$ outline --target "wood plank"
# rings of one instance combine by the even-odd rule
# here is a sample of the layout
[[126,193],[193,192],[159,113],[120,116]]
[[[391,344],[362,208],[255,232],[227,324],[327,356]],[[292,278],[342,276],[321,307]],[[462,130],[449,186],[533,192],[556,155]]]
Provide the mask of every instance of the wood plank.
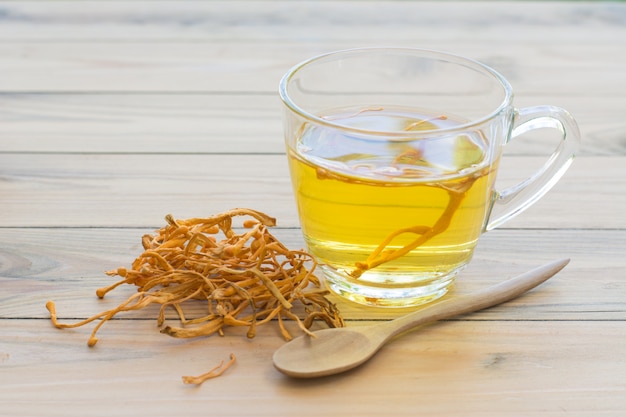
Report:
[[276,93],[265,95],[244,94],[240,95],[220,94],[206,95],[164,94],[103,94],[46,94],[42,95],[18,94],[0,95],[0,106],[4,122],[0,124],[0,135],[4,138],[0,144],[0,152],[44,152],[161,153],[284,153],[280,103]]
[[554,43],[570,42],[582,45],[594,43],[613,42],[623,38],[626,9],[623,4],[612,2],[573,2],[413,1],[288,1],[191,1],[159,2],[156,8],[151,1],[110,2],[106,1],[61,2],[22,1],[1,1],[3,23],[0,27],[0,40],[7,42],[21,40],[40,42],[114,40],[118,42],[141,40],[146,42],[175,41],[191,42],[205,40],[233,43],[248,40],[277,42],[287,40],[303,44],[322,41],[376,41],[380,43],[400,40],[422,44],[436,40],[455,44],[469,35],[478,42],[507,43],[522,40],[526,42]]
[[[3,76],[0,80],[0,92],[185,92],[189,93],[224,92],[275,92],[280,79],[287,70],[300,61],[327,51],[368,45],[367,39],[350,43],[331,42],[310,44],[307,48],[298,43],[284,43],[274,42],[260,45],[255,42],[232,43],[227,46],[217,43],[174,43],[110,42],[0,43]],[[626,87],[626,57],[622,57],[623,43],[611,43],[585,46],[574,43],[549,47],[544,42],[532,44],[527,41],[514,46],[509,43],[497,44],[467,43],[458,43],[449,51],[467,56],[492,66],[503,74],[513,85],[517,93],[527,95],[547,93],[566,95],[574,91],[592,91],[598,95],[615,96],[623,95]],[[429,49],[449,50],[448,45],[433,41],[426,44]],[[413,42],[397,42],[398,46],[421,46]],[[580,65],[582,55],[589,64]],[[597,76],[601,62],[602,77]],[[370,29],[365,26],[364,34]]]
[[[107,91],[273,91],[281,75],[295,63],[314,55],[332,50],[380,43],[448,50],[475,58],[501,71],[515,86],[518,92],[539,94],[550,90],[565,94],[579,90],[594,91],[598,94],[614,94],[616,85],[623,94],[625,85],[624,70],[626,59],[619,53],[623,48],[624,28],[621,24],[626,8],[621,4],[592,5],[560,3],[545,4],[476,2],[470,8],[461,3],[413,2],[374,2],[297,2],[274,2],[177,2],[176,6],[165,5],[146,14],[146,4],[139,2],[111,5],[106,2],[56,2],[49,4],[4,2],[4,24],[0,34],[4,71],[0,91],[88,91],[95,89]],[[541,35],[532,29],[539,23],[544,24]],[[603,78],[594,76],[601,62]],[[33,23],[39,24],[37,32],[26,29]],[[492,17],[488,24],[484,17],[486,11]],[[81,31],[81,37],[67,35]],[[465,40],[467,33],[472,33],[472,40]]]
[[[495,230],[483,236],[470,266],[462,273],[452,294],[464,294],[482,288],[550,261],[563,258],[572,258],[570,265],[551,281],[525,296],[506,305],[468,316],[466,320],[622,320],[626,311],[626,300],[623,295],[626,288],[626,230]],[[0,318],[47,318],[48,314],[44,307],[49,298],[58,302],[58,316],[68,319],[84,318],[116,306],[135,292],[133,286],[123,286],[100,301],[95,295],[96,289],[112,284],[117,278],[105,276],[104,271],[127,266],[142,252],[141,237],[144,233],[151,233],[152,229],[117,229],[99,228],[77,229],[33,228],[3,228],[0,234]],[[348,320],[387,319],[407,312],[402,310],[365,308],[333,297]],[[279,228],[272,232],[291,249],[301,249],[304,245],[299,229]],[[126,314],[120,317],[129,319],[144,318],[155,321],[156,309],[150,308],[143,311]],[[190,310],[191,314],[202,314],[202,306]]]
[[[281,116],[282,108],[276,92],[262,95],[246,94],[236,95],[228,94],[0,94],[0,152],[78,153],[284,153]],[[626,122],[622,116],[626,111],[626,100],[621,96],[590,95],[588,91],[579,90],[576,94],[560,95],[516,96],[518,107],[546,104],[560,105],[570,111],[578,121],[583,135],[581,156],[598,155],[626,155]],[[525,137],[522,144],[513,143],[507,147],[507,155],[547,155],[555,145],[551,141],[544,145],[544,136]]]
[[[5,414],[18,417],[38,415],[55,416],[79,415],[100,416],[172,416],[183,412],[187,416],[219,415],[224,416],[274,416],[278,415],[319,416],[387,415],[391,409],[396,416],[434,415],[478,416],[561,416],[620,416],[626,406],[626,390],[622,382],[626,367],[623,351],[624,321],[582,324],[578,322],[444,322],[407,335],[389,344],[370,362],[346,374],[319,380],[292,380],[281,375],[271,366],[271,353],[283,343],[278,334],[263,333],[248,341],[242,332],[194,341],[176,340],[160,334],[148,322],[117,321],[111,327],[112,333],[92,350],[85,346],[82,336],[72,331],[60,331],[41,320],[2,320],[0,328],[0,365],[3,377],[0,381],[0,403]],[[200,374],[227,358],[233,352],[238,360],[224,375],[197,388],[182,385],[180,376]]]
[[[17,226],[32,227],[42,226],[85,227],[113,226],[136,227],[159,225],[166,214],[171,213],[178,217],[196,217],[239,207],[247,207],[266,212],[278,218],[282,227],[296,227],[298,223],[285,155],[194,155],[40,154],[0,154],[0,192],[2,196],[2,216],[0,226],[9,227]],[[506,227],[539,228],[624,228],[626,207],[626,165],[623,157],[588,157],[577,159],[570,170],[554,189],[525,213],[508,223]],[[506,186],[521,180],[541,165],[546,158],[507,156],[501,167],[500,183]]]

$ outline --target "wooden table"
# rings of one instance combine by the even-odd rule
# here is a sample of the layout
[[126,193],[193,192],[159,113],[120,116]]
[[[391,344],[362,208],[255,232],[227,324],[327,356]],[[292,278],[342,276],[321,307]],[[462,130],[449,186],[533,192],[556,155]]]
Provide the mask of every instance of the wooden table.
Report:
[[[0,1],[0,416],[369,416],[626,416],[626,39],[626,4],[613,2],[559,2],[275,1]],[[94,349],[85,346],[91,327],[60,331],[52,326],[44,303],[55,300],[62,321],[72,322],[118,304],[134,291],[129,285],[97,300],[95,289],[113,282],[103,271],[130,264],[141,251],[141,235],[163,226],[166,213],[179,218],[206,216],[235,207],[251,207],[279,218],[274,233],[290,247],[303,247],[284,154],[277,83],[287,68],[308,57],[332,50],[371,45],[410,46],[451,51],[480,60],[502,72],[514,85],[517,106],[552,104],[568,108],[578,120],[583,134],[582,150],[569,172],[543,200],[506,225],[483,236],[472,264],[463,272],[453,294],[472,291],[552,260],[569,256],[571,264],[551,281],[509,304],[432,325],[390,343],[373,361],[344,375],[309,381],[288,379],[271,366],[272,352],[284,343],[275,325],[261,326],[255,339],[245,339],[245,329],[228,329],[225,336],[181,341],[159,333],[153,309],[126,314],[104,326]],[[543,163],[555,143],[533,135],[508,148],[501,182],[518,180]],[[350,327],[389,319],[404,312],[362,308],[335,298]],[[222,376],[197,387],[182,384],[181,375],[200,374],[234,353],[238,361]]]

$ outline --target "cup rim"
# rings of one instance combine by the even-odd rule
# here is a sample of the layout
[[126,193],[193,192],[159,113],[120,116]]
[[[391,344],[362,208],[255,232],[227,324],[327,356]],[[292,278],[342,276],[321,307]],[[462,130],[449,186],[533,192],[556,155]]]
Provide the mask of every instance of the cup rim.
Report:
[[[511,105],[513,97],[512,87],[503,75],[494,69],[476,60],[452,53],[429,49],[402,47],[360,47],[333,51],[314,56],[295,65],[284,74],[279,83],[279,95],[283,103],[292,111],[311,123],[371,137],[383,136],[387,138],[410,139],[414,140],[416,136],[437,136],[457,131],[467,131],[496,117]],[[299,70],[313,63],[333,56],[357,54],[371,52],[382,52],[385,51],[401,52],[413,54],[417,53],[430,58],[442,58],[449,62],[465,65],[491,76],[500,84],[504,91],[504,98],[496,108],[484,116],[470,120],[465,123],[451,127],[447,127],[435,129],[405,132],[399,131],[376,131],[351,127],[325,119],[309,112],[295,103],[288,94],[287,89],[288,83]]]

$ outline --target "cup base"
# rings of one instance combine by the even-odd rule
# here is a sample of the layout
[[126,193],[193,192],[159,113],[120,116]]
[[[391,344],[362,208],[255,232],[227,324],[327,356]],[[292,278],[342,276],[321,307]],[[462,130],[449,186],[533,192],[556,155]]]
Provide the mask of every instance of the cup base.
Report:
[[435,277],[428,277],[416,280],[414,285],[405,284],[400,286],[372,285],[366,282],[362,283],[354,279],[349,279],[339,271],[321,264],[327,286],[330,290],[347,299],[363,305],[381,307],[394,307],[399,308],[414,307],[434,301],[446,294],[462,268],[457,269],[445,275],[439,275]]

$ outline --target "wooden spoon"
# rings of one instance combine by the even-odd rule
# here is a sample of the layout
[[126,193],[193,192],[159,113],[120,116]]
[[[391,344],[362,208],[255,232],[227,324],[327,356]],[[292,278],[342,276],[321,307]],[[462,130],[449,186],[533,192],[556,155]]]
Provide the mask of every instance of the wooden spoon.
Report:
[[501,283],[474,293],[456,297],[436,303],[397,319],[373,325],[349,328],[331,328],[315,332],[313,337],[306,335],[297,338],[285,344],[274,353],[273,360],[276,369],[289,376],[300,378],[312,378],[340,373],[356,367],[367,361],[388,341],[395,336],[418,326],[459,315],[488,308],[513,299],[547,280],[567,265],[570,259],[562,259],[537,268]]

